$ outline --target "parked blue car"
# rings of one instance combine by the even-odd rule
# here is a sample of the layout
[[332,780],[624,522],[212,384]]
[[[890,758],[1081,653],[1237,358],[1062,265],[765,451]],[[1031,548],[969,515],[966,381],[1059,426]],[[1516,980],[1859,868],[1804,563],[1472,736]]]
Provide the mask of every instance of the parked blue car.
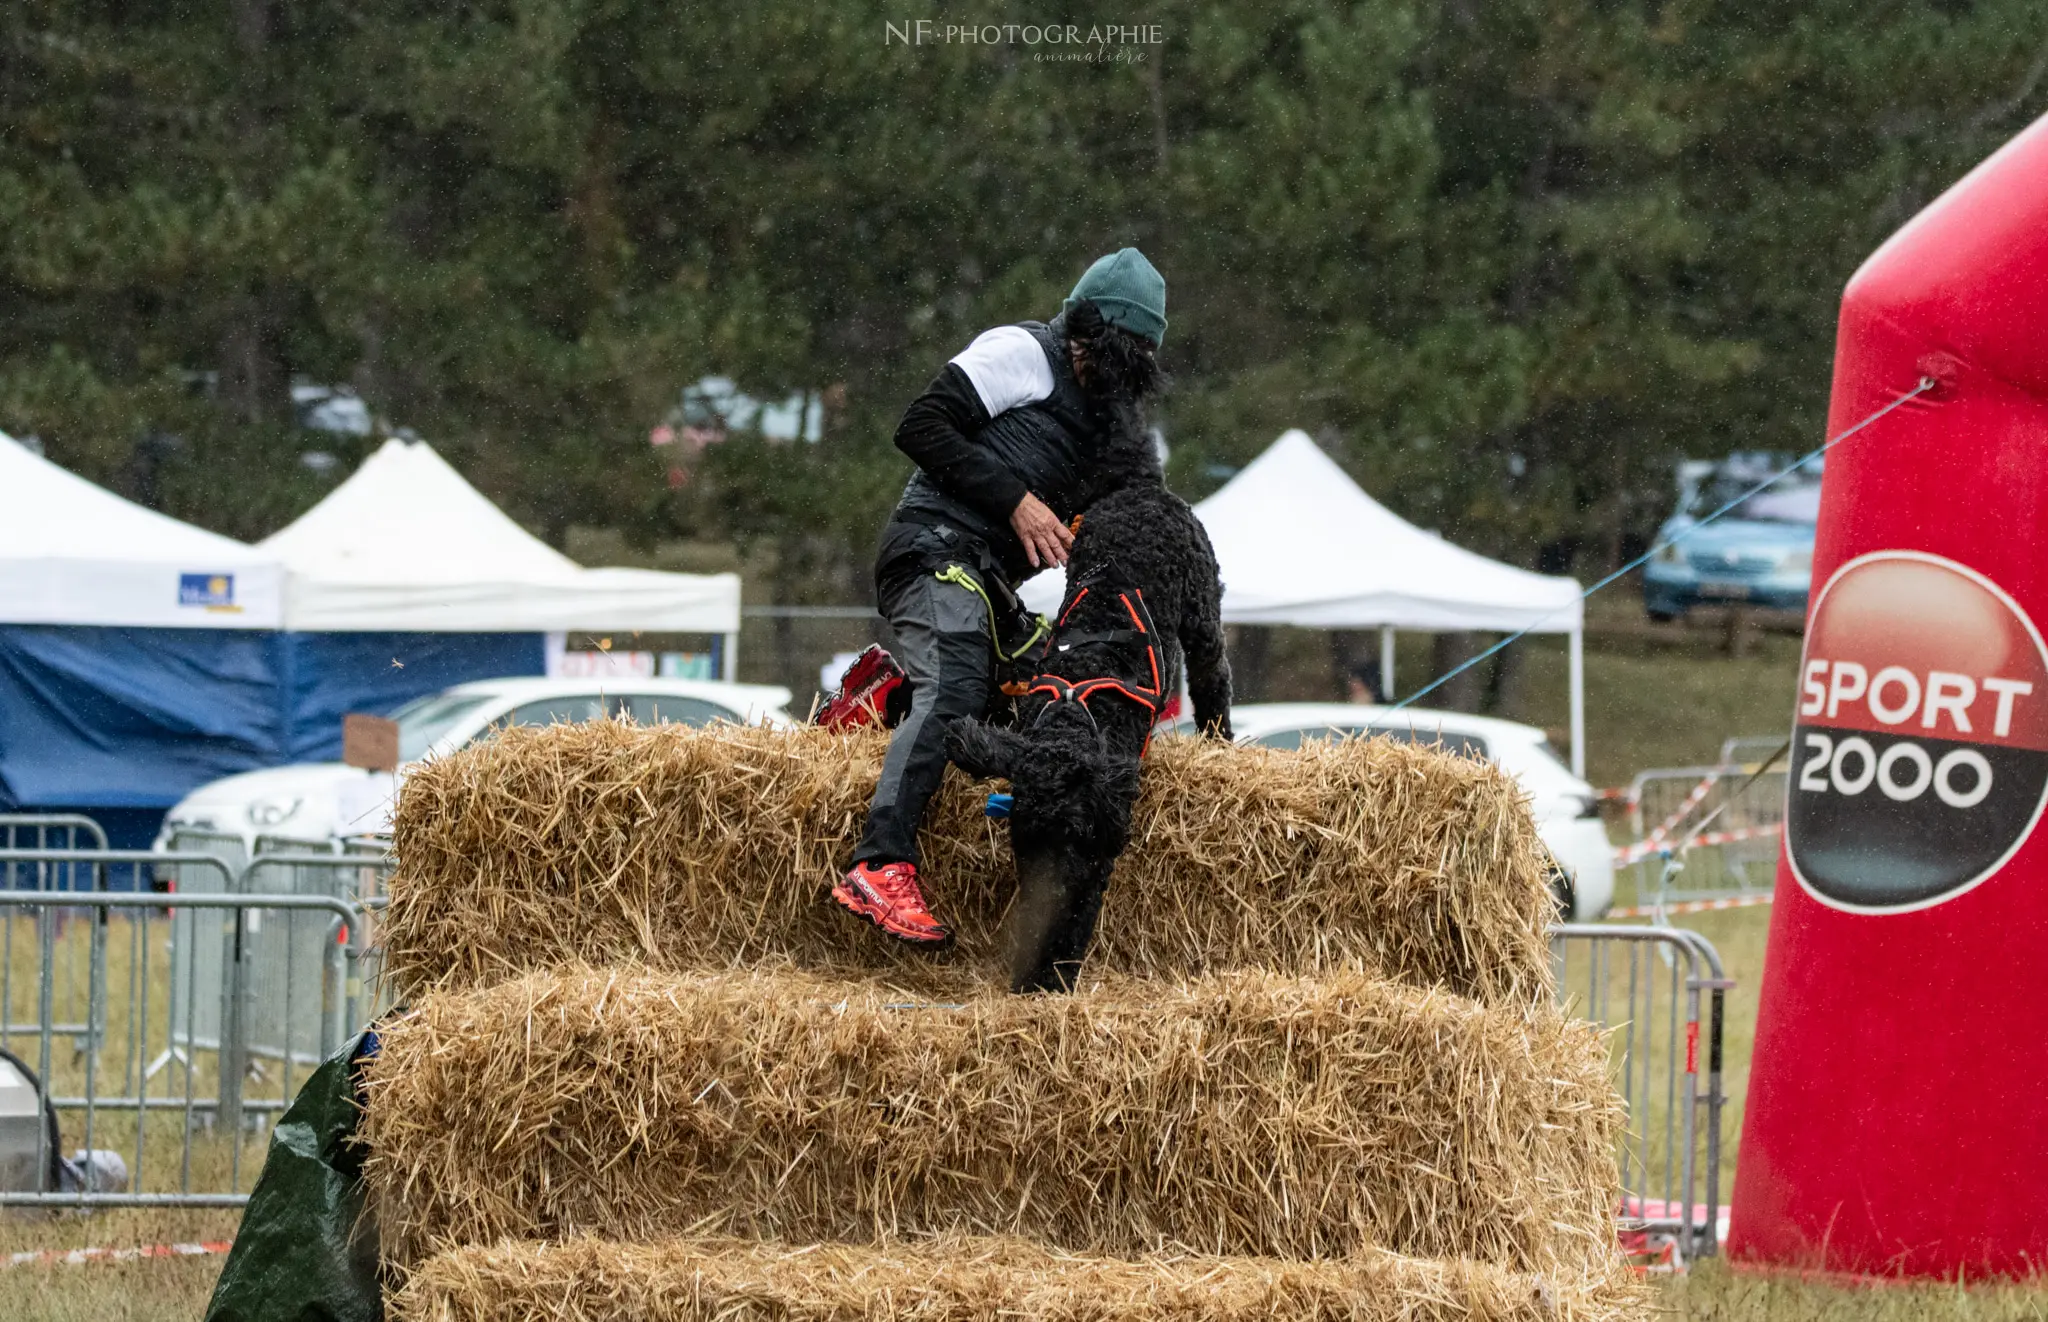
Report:
[[1702,525],[1698,520],[1750,489],[1785,465],[1777,455],[1739,454],[1713,465],[1689,465],[1681,470],[1680,510],[1658,530],[1659,549],[1644,568],[1644,606],[1652,620],[1677,620],[1694,606],[1740,603],[1804,613],[1808,600],[1820,487],[1820,461],[1816,461],[1746,499],[1713,523]]

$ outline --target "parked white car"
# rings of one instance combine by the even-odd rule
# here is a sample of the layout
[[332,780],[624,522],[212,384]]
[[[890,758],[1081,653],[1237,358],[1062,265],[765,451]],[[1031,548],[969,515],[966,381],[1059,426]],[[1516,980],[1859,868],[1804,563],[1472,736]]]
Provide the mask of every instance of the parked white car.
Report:
[[169,811],[157,844],[166,848],[181,830],[240,836],[247,850],[259,839],[325,847],[340,838],[386,834],[397,783],[409,765],[490,737],[505,727],[580,722],[610,716],[628,716],[642,724],[669,722],[699,726],[716,720],[788,726],[791,692],[782,687],[695,680],[616,678],[567,679],[511,678],[466,683],[415,700],[392,714],[399,728],[399,771],[396,776],[335,763],[297,764],[238,774],[199,787]]
[[1489,759],[1515,778],[1529,795],[1538,833],[1566,875],[1559,887],[1560,908],[1575,921],[1589,921],[1602,915],[1613,903],[1614,852],[1599,814],[1596,790],[1571,772],[1538,728],[1504,720],[1444,711],[1326,703],[1245,704],[1231,709],[1232,728],[1239,742],[1278,748],[1298,748],[1305,739],[1381,735],[1419,742],[1440,743],[1450,752]]

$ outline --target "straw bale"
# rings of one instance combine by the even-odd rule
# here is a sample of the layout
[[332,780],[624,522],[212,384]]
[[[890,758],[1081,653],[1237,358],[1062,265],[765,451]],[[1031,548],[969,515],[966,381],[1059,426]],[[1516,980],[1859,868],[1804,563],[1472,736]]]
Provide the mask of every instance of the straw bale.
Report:
[[1502,1008],[1356,975],[1221,974],[1177,983],[1116,977],[1069,996],[1016,997],[990,988],[949,1006],[905,1001],[901,991],[783,968],[676,975],[582,968],[430,996],[389,1026],[367,1080],[368,1177],[390,1259],[403,1265],[452,1245],[588,1234],[635,1241],[711,1233],[811,1242],[954,1233],[1017,1233],[1066,1250],[1121,1254],[1167,1249],[1296,1258],[1338,1256],[1374,1246],[1426,1257],[1465,1256],[1526,1269],[1611,1254],[1618,1178],[1612,1153],[1623,1119],[1598,1031],[1548,1008]]
[[1058,1322],[1615,1322],[1649,1315],[1649,1297],[1641,1283],[1609,1264],[1579,1272],[1527,1273],[1467,1260],[1427,1260],[1371,1250],[1343,1260],[1314,1262],[1165,1255],[1123,1259],[1071,1256],[1007,1238],[959,1238],[878,1245],[810,1245],[679,1240],[644,1246],[578,1238],[561,1244],[511,1243],[459,1249],[428,1260],[387,1303],[392,1322],[785,1322],[1011,1322],[1019,1318]]
[[[816,968],[881,969],[928,988],[945,985],[951,969],[1000,963],[999,924],[1016,884],[1007,838],[981,811],[991,785],[950,769],[923,834],[927,894],[961,936],[952,957],[904,951],[830,906],[824,896],[857,837],[886,743],[883,733],[599,723],[517,730],[422,766],[407,777],[394,821],[398,865],[381,931],[391,976],[408,992],[424,984],[473,985],[568,961],[692,970],[788,956]],[[1515,782],[1490,765],[1388,740],[1317,742],[1297,752],[1170,738],[1157,741],[1147,764],[1131,844],[1114,874],[1091,968],[1170,976],[1241,966],[1294,971],[1351,968],[1499,1002],[1547,1001],[1552,986],[1543,928],[1552,915],[1533,824]]]

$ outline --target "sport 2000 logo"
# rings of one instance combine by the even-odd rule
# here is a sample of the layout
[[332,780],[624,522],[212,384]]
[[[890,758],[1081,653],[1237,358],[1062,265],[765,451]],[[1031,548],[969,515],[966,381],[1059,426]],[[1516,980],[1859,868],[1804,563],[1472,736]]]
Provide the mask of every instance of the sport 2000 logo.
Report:
[[2030,836],[2048,799],[2048,648],[2020,606],[1986,576],[1945,558],[1909,551],[1879,551],[1850,560],[1833,573],[1816,602],[1805,643],[1787,808],[1786,849],[1797,880],[1819,901],[1841,910],[1890,914],[1920,909],[1952,899],[1995,875]]

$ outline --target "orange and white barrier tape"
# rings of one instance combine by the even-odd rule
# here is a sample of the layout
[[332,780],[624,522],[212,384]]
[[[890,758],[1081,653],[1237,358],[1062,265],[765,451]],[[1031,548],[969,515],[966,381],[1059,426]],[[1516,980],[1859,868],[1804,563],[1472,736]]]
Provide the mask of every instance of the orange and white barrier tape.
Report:
[[[1688,847],[1711,847],[1776,836],[1783,830],[1781,822],[1701,834],[1687,842]],[[1662,851],[1666,846],[1666,840],[1653,834],[1650,838],[1618,849],[1615,854],[1615,866],[1619,868],[1630,866],[1644,858]]]
[[1635,919],[1703,913],[1772,904],[1774,897],[1771,893],[1731,896],[1706,900],[1679,902],[1662,905],[1619,907],[1610,909],[1604,917],[1611,919]]
[[108,1247],[91,1247],[67,1250],[53,1249],[15,1252],[0,1259],[0,1269],[37,1265],[81,1265],[98,1262],[125,1262],[149,1259],[226,1254],[232,1247],[231,1241],[210,1241],[206,1242],[160,1244],[118,1248]]
[[1654,852],[1679,824],[1692,813],[1717,784],[1723,773],[1718,770],[1706,773],[1674,811],[1649,834],[1642,843],[1649,846],[1645,853]]

